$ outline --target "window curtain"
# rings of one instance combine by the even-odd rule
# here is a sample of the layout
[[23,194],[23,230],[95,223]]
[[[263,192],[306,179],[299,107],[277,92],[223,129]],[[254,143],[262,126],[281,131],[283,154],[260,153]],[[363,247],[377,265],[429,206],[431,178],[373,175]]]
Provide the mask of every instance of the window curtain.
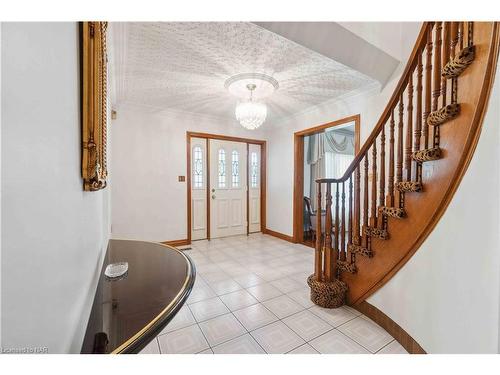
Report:
[[[317,185],[315,180],[321,178],[340,178],[354,158],[354,133],[340,130],[338,131],[329,131],[309,136],[309,140],[307,152],[307,162],[311,168],[310,191],[312,207],[315,211],[317,204]],[[324,206],[325,194],[322,194],[322,206]]]

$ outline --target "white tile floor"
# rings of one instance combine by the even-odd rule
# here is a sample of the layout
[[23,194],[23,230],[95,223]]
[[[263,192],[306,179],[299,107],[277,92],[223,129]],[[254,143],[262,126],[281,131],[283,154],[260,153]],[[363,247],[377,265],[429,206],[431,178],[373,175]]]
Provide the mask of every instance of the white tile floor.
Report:
[[253,354],[276,353],[305,354],[330,353],[367,353],[390,354],[406,353],[403,347],[384,330],[372,321],[355,310],[347,307],[336,309],[324,309],[314,305],[310,300],[306,279],[313,271],[313,249],[261,234],[194,242],[191,250],[185,250],[195,263],[197,274],[195,285],[187,302],[163,331],[141,353]]

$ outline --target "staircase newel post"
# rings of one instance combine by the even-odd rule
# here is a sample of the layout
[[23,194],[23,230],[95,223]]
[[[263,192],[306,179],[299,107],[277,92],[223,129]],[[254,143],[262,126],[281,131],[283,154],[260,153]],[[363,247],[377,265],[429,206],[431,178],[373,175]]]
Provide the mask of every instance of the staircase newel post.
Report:
[[[338,279],[337,272],[338,248],[332,249],[332,241],[331,237],[332,227],[332,207],[331,181],[325,181],[327,185],[326,192],[325,230],[324,243],[322,240],[321,219],[322,215],[321,208],[321,180],[317,180],[318,192],[318,202],[316,218],[317,220],[317,232],[315,256],[315,273],[307,278],[307,283],[311,289],[310,296],[312,302],[322,307],[329,308],[334,308],[339,307],[345,304],[346,293],[348,288],[346,284]],[[322,270],[323,250],[325,254],[324,264]],[[336,196],[338,202],[338,182],[337,185],[337,192]]]

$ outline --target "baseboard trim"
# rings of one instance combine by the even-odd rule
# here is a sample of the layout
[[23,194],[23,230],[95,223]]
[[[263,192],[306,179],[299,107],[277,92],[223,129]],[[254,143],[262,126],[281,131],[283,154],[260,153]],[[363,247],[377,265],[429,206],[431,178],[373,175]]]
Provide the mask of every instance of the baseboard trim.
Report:
[[281,239],[286,241],[294,243],[293,237],[291,236],[286,235],[282,233],[271,230],[267,228],[263,228],[265,229],[262,232],[263,234],[267,234]]
[[175,240],[160,242],[163,244],[175,247],[178,246],[184,246],[192,244],[190,243],[192,242],[188,239],[181,239],[179,240]]
[[383,328],[403,346],[409,354],[427,354],[424,350],[407,332],[384,313],[376,307],[365,301],[353,306],[352,307],[365,315]]

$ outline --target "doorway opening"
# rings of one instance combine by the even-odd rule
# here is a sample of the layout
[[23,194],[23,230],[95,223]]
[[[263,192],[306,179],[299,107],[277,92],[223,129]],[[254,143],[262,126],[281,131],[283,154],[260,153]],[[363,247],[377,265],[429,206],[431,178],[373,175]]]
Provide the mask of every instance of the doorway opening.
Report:
[[187,132],[187,227],[188,241],[217,238],[259,232],[265,228],[266,182],[266,141],[205,133]]
[[[294,133],[294,184],[293,207],[293,241],[314,247],[316,215],[326,215],[321,210],[317,213],[316,179],[323,178],[340,178],[352,161],[359,150],[360,136],[360,116],[359,114]],[[326,199],[323,195],[322,200]]]

